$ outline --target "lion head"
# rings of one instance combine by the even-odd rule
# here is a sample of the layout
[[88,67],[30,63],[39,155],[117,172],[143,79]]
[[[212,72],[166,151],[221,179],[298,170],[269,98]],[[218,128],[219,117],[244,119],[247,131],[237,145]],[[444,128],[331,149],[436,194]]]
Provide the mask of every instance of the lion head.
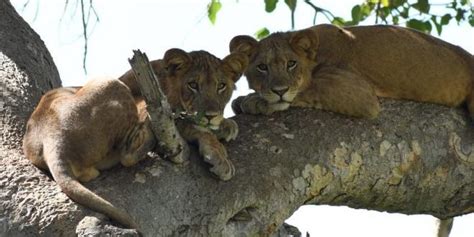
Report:
[[312,70],[315,65],[315,61],[316,51],[318,47],[318,38],[314,31],[310,29],[292,33],[274,33],[258,42],[253,38],[249,36],[237,36],[232,39],[230,43],[230,51],[233,53],[242,53],[248,56],[249,60],[249,64],[245,72],[250,88],[254,90],[258,93],[276,110],[283,110],[287,108],[299,92],[304,88],[311,77]]
[[162,69],[159,77],[169,101],[174,110],[180,110],[188,114],[196,114],[196,123],[211,129],[218,129],[223,119],[224,108],[229,101],[235,87],[235,82],[240,78],[248,63],[247,57],[240,53],[234,53],[229,55],[222,60],[205,51],[194,51],[188,53],[180,49],[171,49],[166,52],[162,61]]

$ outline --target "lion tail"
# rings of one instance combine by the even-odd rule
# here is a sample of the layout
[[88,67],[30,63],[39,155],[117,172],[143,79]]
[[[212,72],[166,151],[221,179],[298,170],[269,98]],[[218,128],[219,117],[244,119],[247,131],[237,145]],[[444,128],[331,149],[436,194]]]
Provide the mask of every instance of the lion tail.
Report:
[[72,174],[69,164],[65,160],[59,159],[59,155],[55,148],[48,150],[46,146],[44,150],[45,152],[44,157],[47,162],[48,167],[54,179],[64,193],[74,201],[93,210],[104,214],[128,228],[138,229],[138,225],[134,222],[133,218],[124,211],[116,207],[109,202],[94,193],[82,185]]

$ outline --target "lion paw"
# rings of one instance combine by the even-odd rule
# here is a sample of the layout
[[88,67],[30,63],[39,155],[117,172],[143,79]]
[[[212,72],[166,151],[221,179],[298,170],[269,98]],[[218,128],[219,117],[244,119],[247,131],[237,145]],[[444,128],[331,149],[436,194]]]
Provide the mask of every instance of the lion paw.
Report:
[[231,162],[227,157],[227,152],[224,146],[220,143],[213,144],[200,144],[200,153],[203,158],[205,162],[209,163],[213,167],[209,170],[216,175],[222,180],[226,181],[230,179],[234,176],[235,172],[235,168]]
[[241,113],[252,114],[258,114],[269,115],[275,112],[265,99],[258,94],[254,93],[246,96],[241,96],[235,99],[232,103],[232,107],[235,113],[237,114]]
[[235,140],[238,134],[239,130],[237,123],[234,120],[230,119],[224,119],[221,123],[218,130],[214,131],[214,132],[219,139],[223,139],[227,142],[229,142],[231,140]]
[[232,109],[235,114],[242,114],[243,112],[241,106],[242,102],[245,98],[245,96],[240,96],[238,97],[232,101],[231,106]]

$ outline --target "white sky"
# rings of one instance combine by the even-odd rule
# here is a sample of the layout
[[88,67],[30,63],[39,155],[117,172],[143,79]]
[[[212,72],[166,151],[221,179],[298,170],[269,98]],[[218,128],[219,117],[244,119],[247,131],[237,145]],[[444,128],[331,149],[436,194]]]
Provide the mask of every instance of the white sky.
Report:
[[[89,40],[89,49],[87,61],[88,76],[83,73],[82,65],[83,42],[81,38],[82,32],[79,11],[75,12],[75,1],[71,1],[63,17],[64,0],[50,0],[46,1],[32,0],[24,10],[22,6],[27,0],[11,0],[18,11],[43,39],[51,53],[58,69],[64,86],[81,85],[89,78],[102,75],[119,76],[129,69],[128,58],[132,56],[132,49],[140,49],[146,53],[151,60],[161,58],[167,49],[177,47],[188,51],[204,49],[222,58],[228,54],[228,44],[234,35],[245,34],[252,35],[262,27],[266,27],[271,31],[288,31],[291,26],[289,10],[282,0],[278,4],[275,12],[268,14],[264,11],[264,0],[222,0],[223,7],[218,14],[216,24],[212,25],[207,18],[206,4],[211,0],[107,0],[93,1],[100,20],[95,26]],[[369,237],[382,236],[386,237],[415,236],[435,236],[435,220],[432,216],[418,215],[387,214],[374,211],[356,210],[344,207],[312,206],[303,206],[287,221],[305,231],[309,231],[312,236],[360,236]],[[474,29],[466,23],[459,26],[453,23],[443,29],[442,39],[462,47],[472,53],[474,52]],[[337,15],[349,18],[351,7],[363,0],[342,0],[338,1],[324,0],[314,1],[317,5],[330,10]],[[472,237],[474,230],[474,214],[456,218],[451,237]],[[311,26],[314,12],[300,0],[296,15],[296,30]],[[243,77],[238,83],[238,90],[233,96],[249,93],[246,81]],[[326,23],[325,18],[319,14],[317,24]],[[231,110],[227,109],[226,114],[231,114]],[[449,1],[433,1],[429,2],[449,2]]]

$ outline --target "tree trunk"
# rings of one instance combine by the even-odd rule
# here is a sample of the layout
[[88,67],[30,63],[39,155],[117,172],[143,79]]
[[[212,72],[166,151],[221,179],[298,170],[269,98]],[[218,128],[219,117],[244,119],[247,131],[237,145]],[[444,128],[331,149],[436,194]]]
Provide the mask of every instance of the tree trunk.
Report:
[[[472,212],[474,205],[474,140],[471,122],[464,110],[419,103],[384,100],[380,117],[373,120],[356,119],[318,110],[294,109],[268,117],[262,116],[240,115],[234,118],[241,128],[237,140],[227,143],[229,156],[236,168],[236,176],[226,183],[212,177],[206,164],[192,146],[190,161],[179,166],[158,158],[150,158],[131,168],[117,167],[102,173],[100,177],[87,185],[90,189],[127,211],[135,218],[146,236],[225,236],[272,235],[301,204],[346,205],[352,207],[410,214],[429,214],[442,218],[446,218]],[[91,219],[84,217],[94,213],[69,200],[59,189],[49,176],[32,166],[22,155],[20,147],[25,122],[42,93],[61,84],[52,60],[41,40],[16,13],[8,1],[0,0],[0,78],[2,93],[2,139],[0,171],[0,236],[70,236],[84,233],[81,225]],[[109,231],[110,227],[99,227]]]

